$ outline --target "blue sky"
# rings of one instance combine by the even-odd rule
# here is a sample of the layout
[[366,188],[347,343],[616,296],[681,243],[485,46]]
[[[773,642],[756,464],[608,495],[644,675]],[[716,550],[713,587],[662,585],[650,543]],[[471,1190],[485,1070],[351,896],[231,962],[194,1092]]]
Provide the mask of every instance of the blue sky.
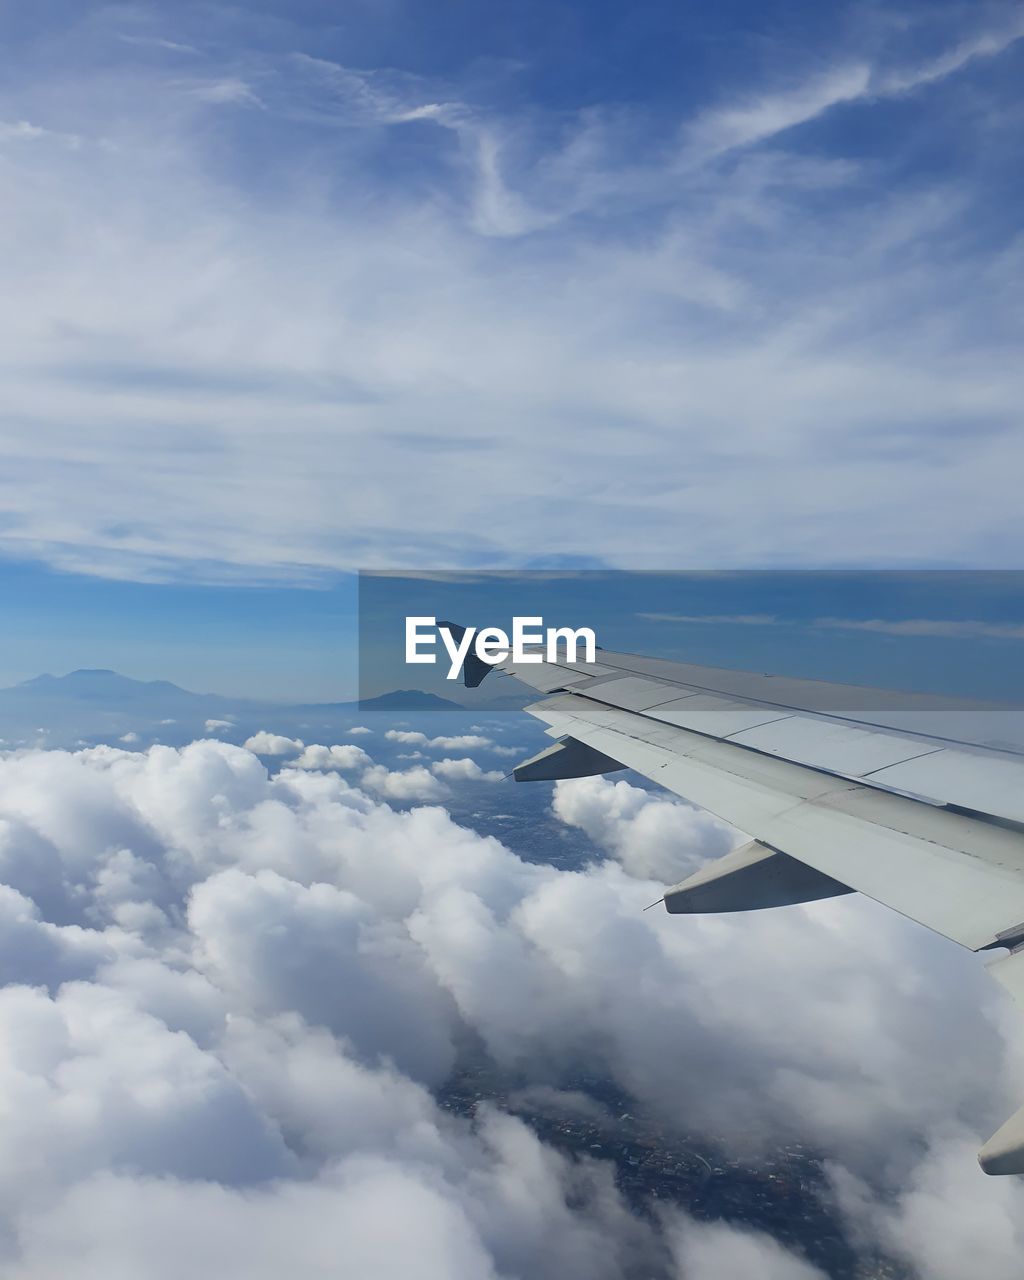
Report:
[[137,679],[168,679],[194,691],[298,701],[344,699],[353,695],[356,683],[356,594],[354,578],[346,575],[314,589],[283,586],[219,586],[191,583],[149,583],[61,573],[36,565],[0,563],[4,626],[0,644],[0,688],[44,672],[60,675],[77,668],[110,668]]
[[[45,671],[61,674],[74,667],[109,667],[139,679],[170,679],[192,690],[293,701],[345,700],[398,687],[424,687],[449,697],[457,694],[444,679],[445,667],[403,667],[404,617],[417,614],[509,628],[512,614],[543,616],[546,625],[592,626],[602,646],[678,660],[852,683],[1007,700],[1024,700],[1024,670],[1019,659],[1024,636],[1024,574],[1006,571],[773,571],[692,573],[561,570],[373,575],[359,583],[349,574],[313,587],[136,582],[62,573],[32,565],[0,564],[0,587],[5,603],[0,688]],[[487,693],[510,692],[491,681]]]
[[[0,677],[80,665],[114,665],[207,687],[241,679],[233,654],[246,653],[252,680],[332,692],[331,622],[351,604],[351,572],[360,567],[1018,566],[1020,559],[1020,102],[1024,20],[1014,4],[410,4],[370,1],[348,4],[41,4],[6,13],[0,96],[0,163],[4,171],[4,425],[0,437],[0,577],[15,625],[0,642]],[[288,610],[305,674],[282,675],[280,649]]]

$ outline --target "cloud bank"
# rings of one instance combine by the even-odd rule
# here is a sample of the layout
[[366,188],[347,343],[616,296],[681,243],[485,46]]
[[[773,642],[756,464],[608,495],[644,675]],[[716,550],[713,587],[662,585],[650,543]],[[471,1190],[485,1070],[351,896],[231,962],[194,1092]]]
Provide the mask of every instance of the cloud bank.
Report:
[[978,1137],[1019,1086],[1024,1044],[975,959],[862,900],[683,922],[640,910],[657,892],[636,859],[649,844],[660,869],[718,852],[733,835],[681,805],[621,783],[562,784],[555,810],[613,854],[577,873],[522,861],[496,840],[458,826],[439,806],[396,810],[335,772],[285,767],[271,777],[252,751],[213,740],[177,748],[28,751],[0,756],[0,1076],[7,1120],[0,1133],[1,1261],[12,1280],[121,1274],[158,1278],[215,1271],[226,1257],[251,1276],[330,1275],[340,1255],[361,1274],[426,1277],[706,1277],[755,1272],[789,1280],[821,1274],[773,1240],[721,1224],[699,1224],[669,1206],[641,1219],[623,1201],[605,1162],[569,1159],[544,1144],[519,1120],[483,1103],[472,1122],[443,1112],[433,1098],[472,1032],[495,1061],[537,1088],[558,1088],[581,1063],[612,1078],[665,1128],[703,1133],[726,1151],[755,1153],[794,1136],[830,1157],[837,1209],[866,1243],[946,1276],[985,1239],[986,1275],[1002,1280],[1016,1276],[1024,1190],[984,1178],[972,1160]]

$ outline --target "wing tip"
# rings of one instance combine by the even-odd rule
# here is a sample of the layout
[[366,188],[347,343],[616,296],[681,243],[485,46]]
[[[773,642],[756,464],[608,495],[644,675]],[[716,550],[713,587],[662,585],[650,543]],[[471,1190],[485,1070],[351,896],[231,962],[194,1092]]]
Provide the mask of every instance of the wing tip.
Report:
[[986,1174],[995,1176],[1024,1174],[1024,1107],[1020,1107],[983,1146],[978,1154],[978,1160],[982,1169]]

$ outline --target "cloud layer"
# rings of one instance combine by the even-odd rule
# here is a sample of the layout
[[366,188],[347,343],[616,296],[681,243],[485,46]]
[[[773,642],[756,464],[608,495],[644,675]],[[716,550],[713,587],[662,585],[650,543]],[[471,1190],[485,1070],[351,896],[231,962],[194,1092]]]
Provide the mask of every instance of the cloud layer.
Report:
[[559,1089],[581,1064],[614,1080],[666,1129],[680,1128],[748,1157],[794,1137],[831,1158],[838,1206],[867,1247],[930,1265],[943,1280],[986,1230],[986,1275],[1003,1280],[1016,1275],[1022,1202],[1017,1184],[984,1179],[972,1159],[978,1136],[1009,1108],[1024,1049],[1005,1008],[973,959],[863,900],[684,922],[641,910],[658,892],[640,859],[647,848],[660,875],[722,850],[735,835],[686,807],[616,781],[561,784],[555,813],[584,829],[613,856],[576,873],[521,861],[497,841],[456,825],[441,807],[394,809],[334,771],[284,767],[272,777],[250,750],[207,740],[179,749],[22,752],[0,757],[0,1064],[7,1119],[0,1142],[3,1271],[17,1280],[61,1274],[163,1276],[215,1270],[225,1256],[253,1276],[330,1275],[340,1251],[366,1274],[427,1277],[655,1275],[693,1280],[754,1271],[784,1280],[810,1280],[813,1268],[766,1238],[663,1208],[651,1221],[633,1216],[601,1161],[573,1162],[542,1144],[522,1122],[483,1104],[473,1124],[440,1110],[433,1098],[471,1032],[499,1065],[536,1087]]

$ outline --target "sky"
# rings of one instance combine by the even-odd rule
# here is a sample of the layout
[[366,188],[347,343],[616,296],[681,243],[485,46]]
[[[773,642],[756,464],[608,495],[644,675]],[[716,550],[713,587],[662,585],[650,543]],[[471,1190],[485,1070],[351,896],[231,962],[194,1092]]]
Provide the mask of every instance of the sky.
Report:
[[[693,572],[549,571],[370,572],[360,576],[358,594],[360,695],[366,697],[409,684],[449,697],[475,698],[449,679],[451,665],[439,639],[433,646],[440,659],[433,666],[405,662],[406,617],[432,617],[478,627],[498,626],[511,636],[514,617],[541,619],[530,627],[590,627],[601,648],[690,663],[890,689],[1017,703],[1024,699],[1019,649],[1024,636],[1024,578],[1016,571],[773,570]],[[500,676],[488,680],[487,691],[499,694],[521,686]]]
[[465,4],[461,3],[8,5],[0,98],[0,160],[6,180],[2,304],[5,414],[0,459],[0,549],[19,563],[120,580],[308,585],[360,567],[692,567],[846,565],[1016,567],[1019,454],[1019,94],[1022,18],[1011,4]]
[[[91,666],[237,696],[330,701],[356,692],[358,570],[391,570],[384,618],[439,603],[468,623],[518,600],[592,618],[600,643],[708,662],[987,696],[1019,685],[1023,618],[1019,568],[1022,9],[1011,3],[525,0],[245,0],[237,4],[41,2],[0,5],[0,602],[0,684]],[[455,1116],[437,1094],[468,1044],[555,1112],[587,1103],[565,1085],[585,1067],[620,1092],[656,1126],[755,1165],[796,1143],[817,1156],[828,1214],[868,1267],[880,1256],[926,1280],[1019,1280],[1024,1202],[1020,1180],[985,1178],[974,1153],[1024,1097],[1024,1023],[977,957],[858,895],[771,912],[685,918],[645,910],[670,883],[747,839],[721,820],[622,775],[568,780],[520,799],[504,773],[535,746],[519,716],[482,717],[457,732],[408,717],[305,716],[244,726],[217,711],[196,742],[172,725],[124,727],[103,708],[75,748],[0,744],[0,1272],[14,1280],[179,1280],[180,1275],[334,1277],[339,1265],[377,1280],[827,1280],[797,1248],[738,1222],[703,1222],[666,1200],[634,1214],[605,1159],[570,1160],[493,1099]]]
[[289,701],[332,701],[354,696],[357,691],[357,590],[352,574],[313,588],[275,584],[225,586],[182,581],[156,583],[74,574],[24,562],[0,562],[0,589],[3,595],[4,632],[0,642],[0,687],[10,686],[45,672],[57,675],[84,668],[112,669],[137,680],[167,679],[190,690]]
[[[404,663],[405,617],[425,616],[510,629],[513,615],[541,617],[545,626],[591,626],[602,647],[680,661],[882,687],[1002,701],[1024,701],[1020,648],[1024,635],[1024,580],[1018,571],[774,570],[687,572],[648,570],[409,571],[341,575],[313,586],[144,582],[74,574],[25,563],[0,563],[5,625],[0,641],[0,688],[46,673],[61,675],[79,668],[110,668],[138,680],[168,679],[190,690],[295,703],[345,701],[407,687],[428,689],[450,699],[468,696],[445,678],[449,665],[409,667]],[[484,693],[508,693],[513,686],[490,680]]]

